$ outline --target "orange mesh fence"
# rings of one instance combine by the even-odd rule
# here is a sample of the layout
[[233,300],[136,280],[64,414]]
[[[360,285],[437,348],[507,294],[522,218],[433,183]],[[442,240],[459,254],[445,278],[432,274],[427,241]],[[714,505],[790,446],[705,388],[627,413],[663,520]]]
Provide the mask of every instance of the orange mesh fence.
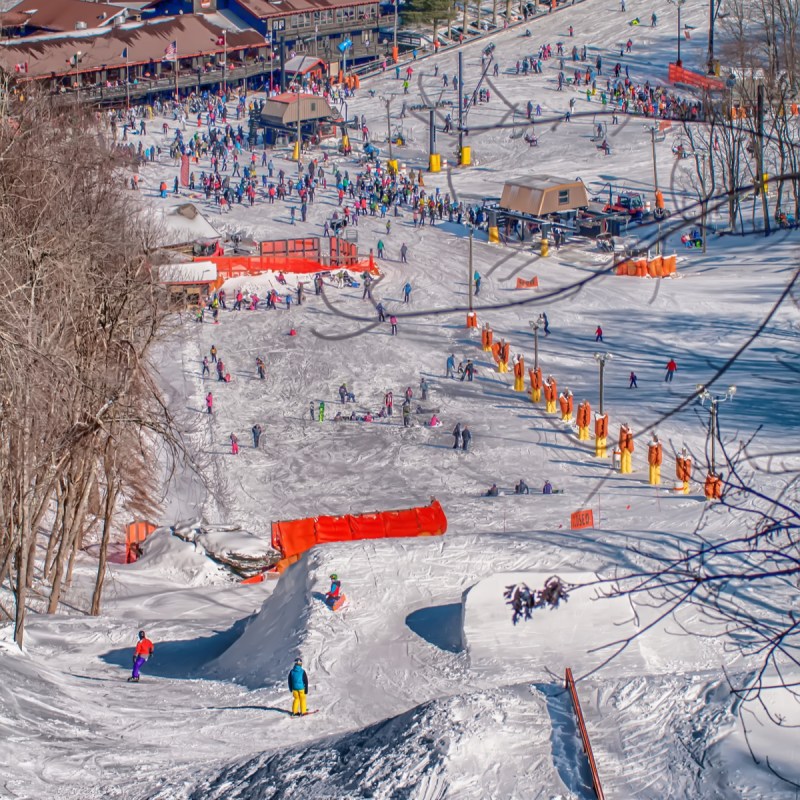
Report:
[[402,538],[424,536],[443,535],[447,527],[446,517],[439,502],[434,499],[429,506],[359,515],[327,516],[272,523],[272,546],[284,555],[282,563],[292,559],[319,543],[382,538]]

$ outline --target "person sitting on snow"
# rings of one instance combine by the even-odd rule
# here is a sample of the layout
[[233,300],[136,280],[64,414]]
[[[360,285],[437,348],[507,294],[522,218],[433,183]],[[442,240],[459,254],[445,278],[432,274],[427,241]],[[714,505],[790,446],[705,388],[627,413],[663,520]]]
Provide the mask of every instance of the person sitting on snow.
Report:
[[338,578],[338,575],[334,573],[329,576],[332,582],[330,589],[325,596],[325,601],[331,608],[339,598],[341,594],[341,582]]
[[276,277],[277,282],[282,285],[286,285],[286,279],[282,271],[281,270]]
[[515,494],[521,495],[522,494],[529,494],[530,492],[528,486],[522,478],[519,482],[515,487]]
[[493,483],[489,490],[487,491],[486,496],[491,497],[495,497],[499,496],[499,490],[496,484],[497,483]]
[[441,422],[435,413],[433,413],[430,420],[429,425],[431,427],[437,427],[441,426]]
[[542,492],[544,494],[552,494],[553,492],[553,488],[549,480],[546,480],[543,487]]

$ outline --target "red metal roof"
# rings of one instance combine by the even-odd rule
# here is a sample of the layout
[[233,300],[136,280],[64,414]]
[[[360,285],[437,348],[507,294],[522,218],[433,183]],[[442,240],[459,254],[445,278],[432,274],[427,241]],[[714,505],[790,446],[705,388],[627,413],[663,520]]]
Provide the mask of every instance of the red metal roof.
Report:
[[0,14],[0,25],[7,27],[26,27],[56,32],[76,30],[77,23],[82,22],[89,28],[96,28],[108,24],[113,17],[121,14],[125,9],[103,3],[86,2],[88,0],[22,0],[4,14]]

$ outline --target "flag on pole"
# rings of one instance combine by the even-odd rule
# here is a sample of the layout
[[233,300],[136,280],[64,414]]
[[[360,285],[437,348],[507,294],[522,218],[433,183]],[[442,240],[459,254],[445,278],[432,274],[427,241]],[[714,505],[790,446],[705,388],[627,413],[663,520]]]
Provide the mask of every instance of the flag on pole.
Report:
[[122,52],[121,56],[123,59],[127,59],[128,57],[128,49],[129,48],[125,47]]
[[23,62],[15,64],[15,72],[25,74],[27,74],[28,70],[28,61]]
[[226,33],[224,30],[216,39],[216,45],[222,47],[226,46]]
[[177,58],[177,41],[172,41],[165,49],[165,54],[163,60],[168,61],[175,61]]

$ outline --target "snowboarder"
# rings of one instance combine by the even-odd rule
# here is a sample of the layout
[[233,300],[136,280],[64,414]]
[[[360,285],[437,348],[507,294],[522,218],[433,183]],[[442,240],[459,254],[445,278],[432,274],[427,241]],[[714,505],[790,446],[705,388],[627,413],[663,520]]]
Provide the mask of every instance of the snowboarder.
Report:
[[453,430],[452,434],[454,437],[454,442],[453,449],[458,450],[461,445],[461,439],[462,435],[461,424],[457,423]]
[[378,322],[386,322],[385,311],[383,304],[379,302],[376,306],[376,311],[378,315]]
[[454,378],[455,360],[454,354],[450,354],[446,362],[446,377],[450,378]]
[[324,421],[325,415],[325,404],[324,400],[319,402],[318,417],[318,421],[320,422]]
[[545,312],[542,313],[542,318],[544,329],[544,334],[545,336],[549,335],[550,330],[549,327],[549,321],[547,316]]
[[630,374],[630,379],[629,388],[638,388],[637,379],[636,373],[632,370]]
[[595,341],[598,342],[603,342],[603,333],[602,326],[598,325],[595,332]]
[[471,359],[468,359],[463,371],[461,379],[462,383],[466,377],[470,383],[473,381],[474,371],[474,365]]
[[308,693],[308,677],[306,672],[302,666],[302,659],[298,658],[294,661],[294,665],[288,676],[288,685],[293,697],[292,712],[292,717],[305,716],[307,712],[306,697]]
[[139,641],[137,642],[133,657],[133,664],[132,675],[128,678],[128,682],[139,682],[141,668],[154,653],[154,646],[152,641],[147,638],[144,629],[138,632]]
[[213,396],[211,392],[208,392],[206,396],[206,405],[208,415],[212,414],[213,408]]
[[475,294],[477,297],[480,293],[481,282],[482,280],[481,275],[475,270],[474,277],[474,282]]
[[265,379],[265,362],[261,357],[257,357],[256,362],[257,372],[260,379],[263,380]]
[[252,427],[253,445],[254,449],[258,449],[260,442],[260,438],[263,432],[263,427],[257,423]]
[[672,382],[674,374],[677,370],[677,364],[672,357],[666,366],[665,382]]
[[472,436],[468,426],[465,425],[461,432],[462,444],[462,450],[467,453]]
[[494,482],[487,492],[485,496],[494,497],[499,496],[499,490],[496,484]]
[[328,606],[332,608],[341,595],[341,582],[338,578],[338,575],[334,573],[329,576],[332,582],[330,589],[325,596],[325,601]]
[[519,483],[515,487],[515,494],[521,495],[530,493],[529,487],[523,479],[520,479]]

